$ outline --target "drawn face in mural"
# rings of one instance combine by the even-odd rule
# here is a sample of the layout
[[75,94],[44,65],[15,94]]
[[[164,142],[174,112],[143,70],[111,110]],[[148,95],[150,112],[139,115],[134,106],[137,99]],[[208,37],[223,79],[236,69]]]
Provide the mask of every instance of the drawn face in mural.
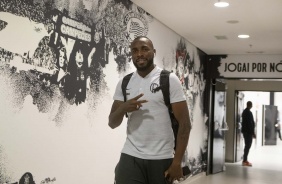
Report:
[[184,70],[184,59],[181,55],[178,59],[178,71],[180,71],[182,73]]
[[62,48],[59,52],[59,67],[62,68],[64,67],[66,63],[65,61],[66,57],[65,59],[65,53],[63,49]]
[[25,184],[29,184],[29,178],[30,178],[27,173],[24,178],[24,182]]
[[80,50],[76,52],[76,58],[75,56],[77,67],[80,68],[81,68],[83,64],[83,56]]
[[57,22],[58,18],[58,15],[53,15],[52,18],[53,21],[56,22]]
[[153,68],[153,63],[155,50],[152,43],[148,38],[142,37],[137,39],[136,39],[132,42],[131,47],[132,59],[134,64],[138,71],[145,71],[151,68]]
[[94,39],[95,43],[99,43],[100,39],[100,35],[99,31],[96,30],[94,35]]
[[184,59],[181,55],[178,59],[177,68],[177,74],[180,79],[182,79],[184,77],[185,69],[184,63]]
[[32,184],[36,183],[33,181],[33,177],[31,173],[28,172],[24,174],[21,178],[19,182],[19,184]]

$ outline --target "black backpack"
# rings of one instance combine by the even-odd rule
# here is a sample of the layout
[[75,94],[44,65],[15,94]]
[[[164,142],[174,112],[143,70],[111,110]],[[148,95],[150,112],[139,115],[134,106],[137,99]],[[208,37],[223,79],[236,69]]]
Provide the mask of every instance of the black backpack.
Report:
[[[174,149],[176,148],[177,136],[179,126],[177,121],[173,113],[171,104],[170,103],[170,98],[169,85],[170,87],[169,80],[169,76],[171,72],[170,72],[166,70],[162,70],[160,76],[160,86],[154,90],[156,92],[161,89],[163,94],[165,104],[167,107],[169,112],[170,118],[175,140],[175,144]],[[126,88],[131,77],[132,77],[133,73],[130,73],[123,78],[121,87],[124,98],[124,103],[127,99],[126,98]],[[191,172],[188,166],[184,166],[183,168],[182,166],[183,175],[186,176],[187,176],[192,173]],[[129,117],[127,116],[129,115],[125,114],[126,117]]]
[[[169,113],[171,121],[172,127],[174,133],[175,141],[175,145],[174,150],[176,147],[176,141],[178,129],[179,126],[177,121],[175,117],[174,116],[170,102],[169,83],[169,76],[171,72],[170,72],[166,70],[162,70],[160,76],[160,86],[154,90],[156,92],[161,89],[163,94],[165,105],[167,106]],[[122,87],[122,92],[124,97],[124,101],[126,101],[126,88],[129,81],[133,73],[129,73],[131,74],[126,75],[123,79],[121,87]],[[126,113],[126,117],[128,117],[127,115]]]

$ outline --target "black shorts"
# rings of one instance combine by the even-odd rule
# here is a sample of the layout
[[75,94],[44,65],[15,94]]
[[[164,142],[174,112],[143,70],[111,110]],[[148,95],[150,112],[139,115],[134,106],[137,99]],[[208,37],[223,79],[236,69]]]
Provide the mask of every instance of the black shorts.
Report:
[[151,160],[147,160],[138,158],[125,154],[122,153],[120,157],[119,163],[117,165],[115,169],[115,184],[169,184],[164,175],[165,171],[168,169],[172,162],[172,157],[171,159]]

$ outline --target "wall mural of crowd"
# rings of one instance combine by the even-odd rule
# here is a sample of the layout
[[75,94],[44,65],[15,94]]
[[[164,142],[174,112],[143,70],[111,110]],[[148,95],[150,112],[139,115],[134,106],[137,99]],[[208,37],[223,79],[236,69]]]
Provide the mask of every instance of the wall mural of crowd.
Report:
[[[151,15],[128,0],[97,0],[91,1],[83,0],[0,0],[0,75],[4,82],[9,84],[10,90],[14,91],[11,103],[15,113],[21,111],[27,96],[32,96],[31,101],[37,108],[40,113],[49,114],[49,122],[54,122],[57,127],[63,126],[67,109],[86,103],[89,110],[88,116],[93,116],[93,112],[97,107],[99,96],[103,96],[109,88],[108,83],[105,79],[105,69],[114,62],[116,66],[115,72],[121,76],[128,72],[131,62],[131,55],[129,45],[134,38],[141,35],[148,36],[149,26],[155,20]],[[186,158],[183,162],[188,165],[193,175],[205,171],[207,162],[207,128],[205,124],[207,119],[203,112],[203,95],[205,88],[205,81],[203,74],[204,53],[187,42],[180,37],[172,52],[173,62],[163,58],[163,67],[176,73],[181,81],[188,101],[191,121],[193,125],[189,144],[191,148],[186,150]],[[20,183],[28,179],[30,183],[34,183],[32,173],[27,171],[18,180],[6,169],[5,148],[0,142],[0,183],[12,183],[16,180]],[[56,183],[57,176],[48,176],[38,179],[37,183]],[[196,141],[197,146],[193,146],[193,136],[201,136],[200,141]],[[54,103],[58,107],[54,109]]]

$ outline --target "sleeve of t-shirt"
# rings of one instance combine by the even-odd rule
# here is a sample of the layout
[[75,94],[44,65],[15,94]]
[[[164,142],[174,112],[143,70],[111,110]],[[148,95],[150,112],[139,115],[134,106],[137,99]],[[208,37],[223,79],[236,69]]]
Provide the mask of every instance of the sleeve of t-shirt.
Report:
[[115,92],[113,98],[113,100],[124,101],[124,98],[121,87],[122,79],[120,79],[116,87]]
[[184,93],[183,88],[179,79],[175,74],[176,73],[171,73],[169,77],[170,87],[170,103],[180,102],[181,101],[185,101],[186,99],[186,97]]

